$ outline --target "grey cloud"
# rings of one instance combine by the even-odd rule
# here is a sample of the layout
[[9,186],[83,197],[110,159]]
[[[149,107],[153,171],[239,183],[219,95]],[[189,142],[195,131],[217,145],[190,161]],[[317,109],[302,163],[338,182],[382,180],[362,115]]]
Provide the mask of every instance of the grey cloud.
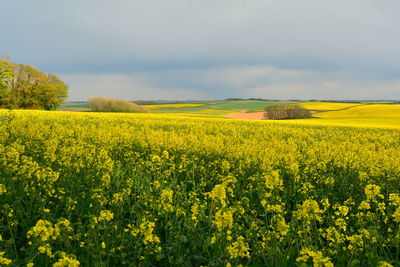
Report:
[[[301,85],[318,80],[333,80],[347,89],[342,94],[351,94],[355,97],[361,94],[350,84],[363,84],[371,89],[373,84],[391,84],[400,78],[400,51],[399,18],[400,2],[393,0],[376,0],[330,1],[308,0],[301,1],[283,0],[205,0],[200,1],[182,0],[163,1],[159,0],[120,0],[112,1],[100,0],[40,1],[2,0],[2,9],[6,10],[0,19],[1,42],[0,53],[8,53],[17,61],[36,65],[43,70],[63,75],[72,86],[70,95],[78,95],[83,85],[76,80],[68,80],[85,73],[95,79],[109,75],[127,76],[134,74],[146,78],[146,86],[160,90],[190,90],[208,97],[228,97],[246,94],[246,88],[262,88],[267,85],[286,82],[294,96],[305,88]],[[399,97],[390,89],[379,88],[381,94],[390,97]],[[321,86],[321,92],[326,92],[322,84],[314,83],[310,87]],[[285,95],[277,92],[278,96]]]
[[400,79],[391,81],[353,81],[346,73],[338,72],[325,73],[288,69],[281,69],[271,66],[259,66],[231,67],[220,67],[203,70],[164,70],[118,74],[68,74],[61,77],[70,81],[74,89],[71,93],[71,100],[85,99],[92,96],[101,96],[123,98],[132,100],[155,99],[184,100],[221,99],[228,97],[260,97],[272,99],[368,99],[372,100],[381,99],[400,99]]

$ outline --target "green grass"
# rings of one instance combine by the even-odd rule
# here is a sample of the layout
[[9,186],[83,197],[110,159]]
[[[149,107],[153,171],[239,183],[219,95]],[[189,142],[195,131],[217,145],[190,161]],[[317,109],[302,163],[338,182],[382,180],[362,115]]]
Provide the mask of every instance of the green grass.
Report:
[[[151,105],[149,107],[151,113],[171,113],[176,114],[180,113],[185,115],[192,114],[197,116],[199,115],[212,116],[219,117],[224,115],[246,111],[246,112],[250,112],[259,111],[267,107],[275,105],[289,104],[293,102],[283,101],[273,101],[251,100],[217,100],[215,101],[197,101],[180,103],[179,105],[189,104],[204,104],[201,106],[191,106],[171,107],[171,104],[167,104]],[[57,109],[61,110],[82,109],[87,109],[91,106],[86,102],[81,103],[64,103]],[[145,107],[148,105],[144,105]]]
[[214,115],[217,117],[224,115],[241,112],[245,110],[247,112],[252,112],[261,110],[269,106],[286,104],[293,103],[286,101],[270,101],[248,100],[226,100],[222,101],[203,101],[189,102],[184,104],[204,104],[201,106],[192,106],[172,107],[169,105],[152,105],[150,109],[151,113],[180,113],[198,115],[208,115],[206,116]]
[[249,112],[257,111],[270,106],[288,104],[292,103],[293,102],[283,101],[269,101],[247,100],[232,100],[234,101],[228,100],[230,101],[223,101],[216,103],[211,103],[207,106],[210,108],[228,110],[241,111],[245,110]]

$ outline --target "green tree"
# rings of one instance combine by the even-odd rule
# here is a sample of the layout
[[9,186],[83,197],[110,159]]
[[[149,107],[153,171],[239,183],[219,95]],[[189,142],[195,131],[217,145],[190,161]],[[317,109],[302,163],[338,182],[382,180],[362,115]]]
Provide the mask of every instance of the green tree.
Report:
[[0,107],[3,106],[7,105],[10,101],[9,89],[14,78],[14,70],[13,65],[8,62],[5,60],[0,60]]
[[62,103],[64,99],[68,96],[68,85],[66,84],[54,74],[47,74],[31,66],[17,63],[10,63],[4,60],[0,64],[0,106],[27,109],[40,109],[53,110]]

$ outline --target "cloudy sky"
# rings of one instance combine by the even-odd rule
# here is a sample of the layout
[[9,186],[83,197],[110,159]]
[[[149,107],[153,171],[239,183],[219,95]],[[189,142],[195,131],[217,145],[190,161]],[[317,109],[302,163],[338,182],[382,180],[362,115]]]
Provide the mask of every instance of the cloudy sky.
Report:
[[204,99],[221,99],[231,97],[257,97],[279,99],[400,99],[400,0],[338,0],[332,1],[310,0],[190,0],[71,0],[65,1],[43,0],[30,1],[22,0],[0,0],[0,54],[9,54],[13,61],[34,65],[41,70],[57,74],[70,85],[70,100],[84,100],[89,97],[99,96],[121,98],[131,100],[158,99],[197,100]]

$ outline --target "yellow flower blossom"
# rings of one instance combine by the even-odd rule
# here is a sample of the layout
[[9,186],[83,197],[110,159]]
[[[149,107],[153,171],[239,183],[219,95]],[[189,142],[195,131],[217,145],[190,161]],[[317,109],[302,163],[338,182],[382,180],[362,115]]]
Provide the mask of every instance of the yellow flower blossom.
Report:
[[283,181],[278,171],[272,171],[271,173],[264,176],[265,180],[265,185],[267,189],[274,189],[283,190]]
[[155,244],[160,242],[160,240],[156,234],[155,236],[154,230],[155,226],[155,222],[148,221],[145,219],[141,224],[139,228],[140,228],[140,231],[143,236],[143,243],[146,245],[150,243],[151,243]]
[[314,267],[332,267],[334,266],[329,257],[324,257],[321,251],[314,251],[308,248],[305,248],[300,251],[300,256],[295,260],[298,262],[302,262],[307,263],[309,259],[311,259]]
[[322,220],[321,214],[323,213],[318,204],[316,200],[307,199],[309,200],[304,201],[303,203],[297,211],[296,214],[299,219],[310,221],[311,220],[316,220],[321,222]]
[[209,194],[209,197],[214,200],[219,200],[222,206],[225,207],[226,205],[226,192],[225,187],[221,184],[217,184]]
[[400,206],[400,194],[397,194],[393,193],[389,195],[389,200],[391,205],[396,206]]
[[218,231],[222,232],[221,231],[225,228],[227,228],[229,229],[232,227],[233,223],[233,215],[232,211],[229,210],[224,212],[220,210],[216,212],[215,216],[214,223],[217,227]]
[[378,267],[393,267],[393,265],[386,261],[382,261],[378,262]]
[[400,223],[400,207],[397,207],[395,211],[392,215],[392,218],[393,216],[395,222]]
[[111,211],[107,210],[102,210],[99,215],[98,220],[99,222],[104,221],[110,221],[114,218],[114,214]]
[[377,198],[383,198],[383,196],[384,195],[380,194],[380,190],[381,190],[380,186],[372,184],[370,184],[366,186],[364,191],[367,198],[367,200],[372,201],[376,201]]
[[244,242],[244,237],[240,236],[236,239],[237,240],[227,247],[227,250],[231,258],[233,259],[241,257],[242,258],[246,258],[244,257],[250,258],[249,246],[248,243]]
[[12,260],[5,257],[4,258],[5,252],[0,252],[0,265],[9,265],[12,261]]
[[7,189],[5,185],[4,184],[0,184],[0,195],[7,193]]
[[52,223],[46,220],[38,220],[35,226],[31,228],[31,229],[27,234],[28,239],[31,238],[36,237],[40,239],[42,241],[47,241],[51,238],[55,239],[56,237],[54,234],[55,229],[54,228]]
[[67,256],[64,252],[61,258],[56,262],[53,265],[53,267],[77,267],[81,264],[80,263],[75,257],[69,256]]
[[370,204],[366,201],[362,201],[358,208],[358,209],[363,210],[369,210],[371,208]]
[[167,211],[172,211],[172,210],[173,192],[174,194],[173,190],[169,189],[164,189],[161,194],[161,198],[162,208]]
[[199,210],[199,205],[196,203],[192,205],[191,208],[192,215],[191,217],[193,221],[197,221],[198,220]]

